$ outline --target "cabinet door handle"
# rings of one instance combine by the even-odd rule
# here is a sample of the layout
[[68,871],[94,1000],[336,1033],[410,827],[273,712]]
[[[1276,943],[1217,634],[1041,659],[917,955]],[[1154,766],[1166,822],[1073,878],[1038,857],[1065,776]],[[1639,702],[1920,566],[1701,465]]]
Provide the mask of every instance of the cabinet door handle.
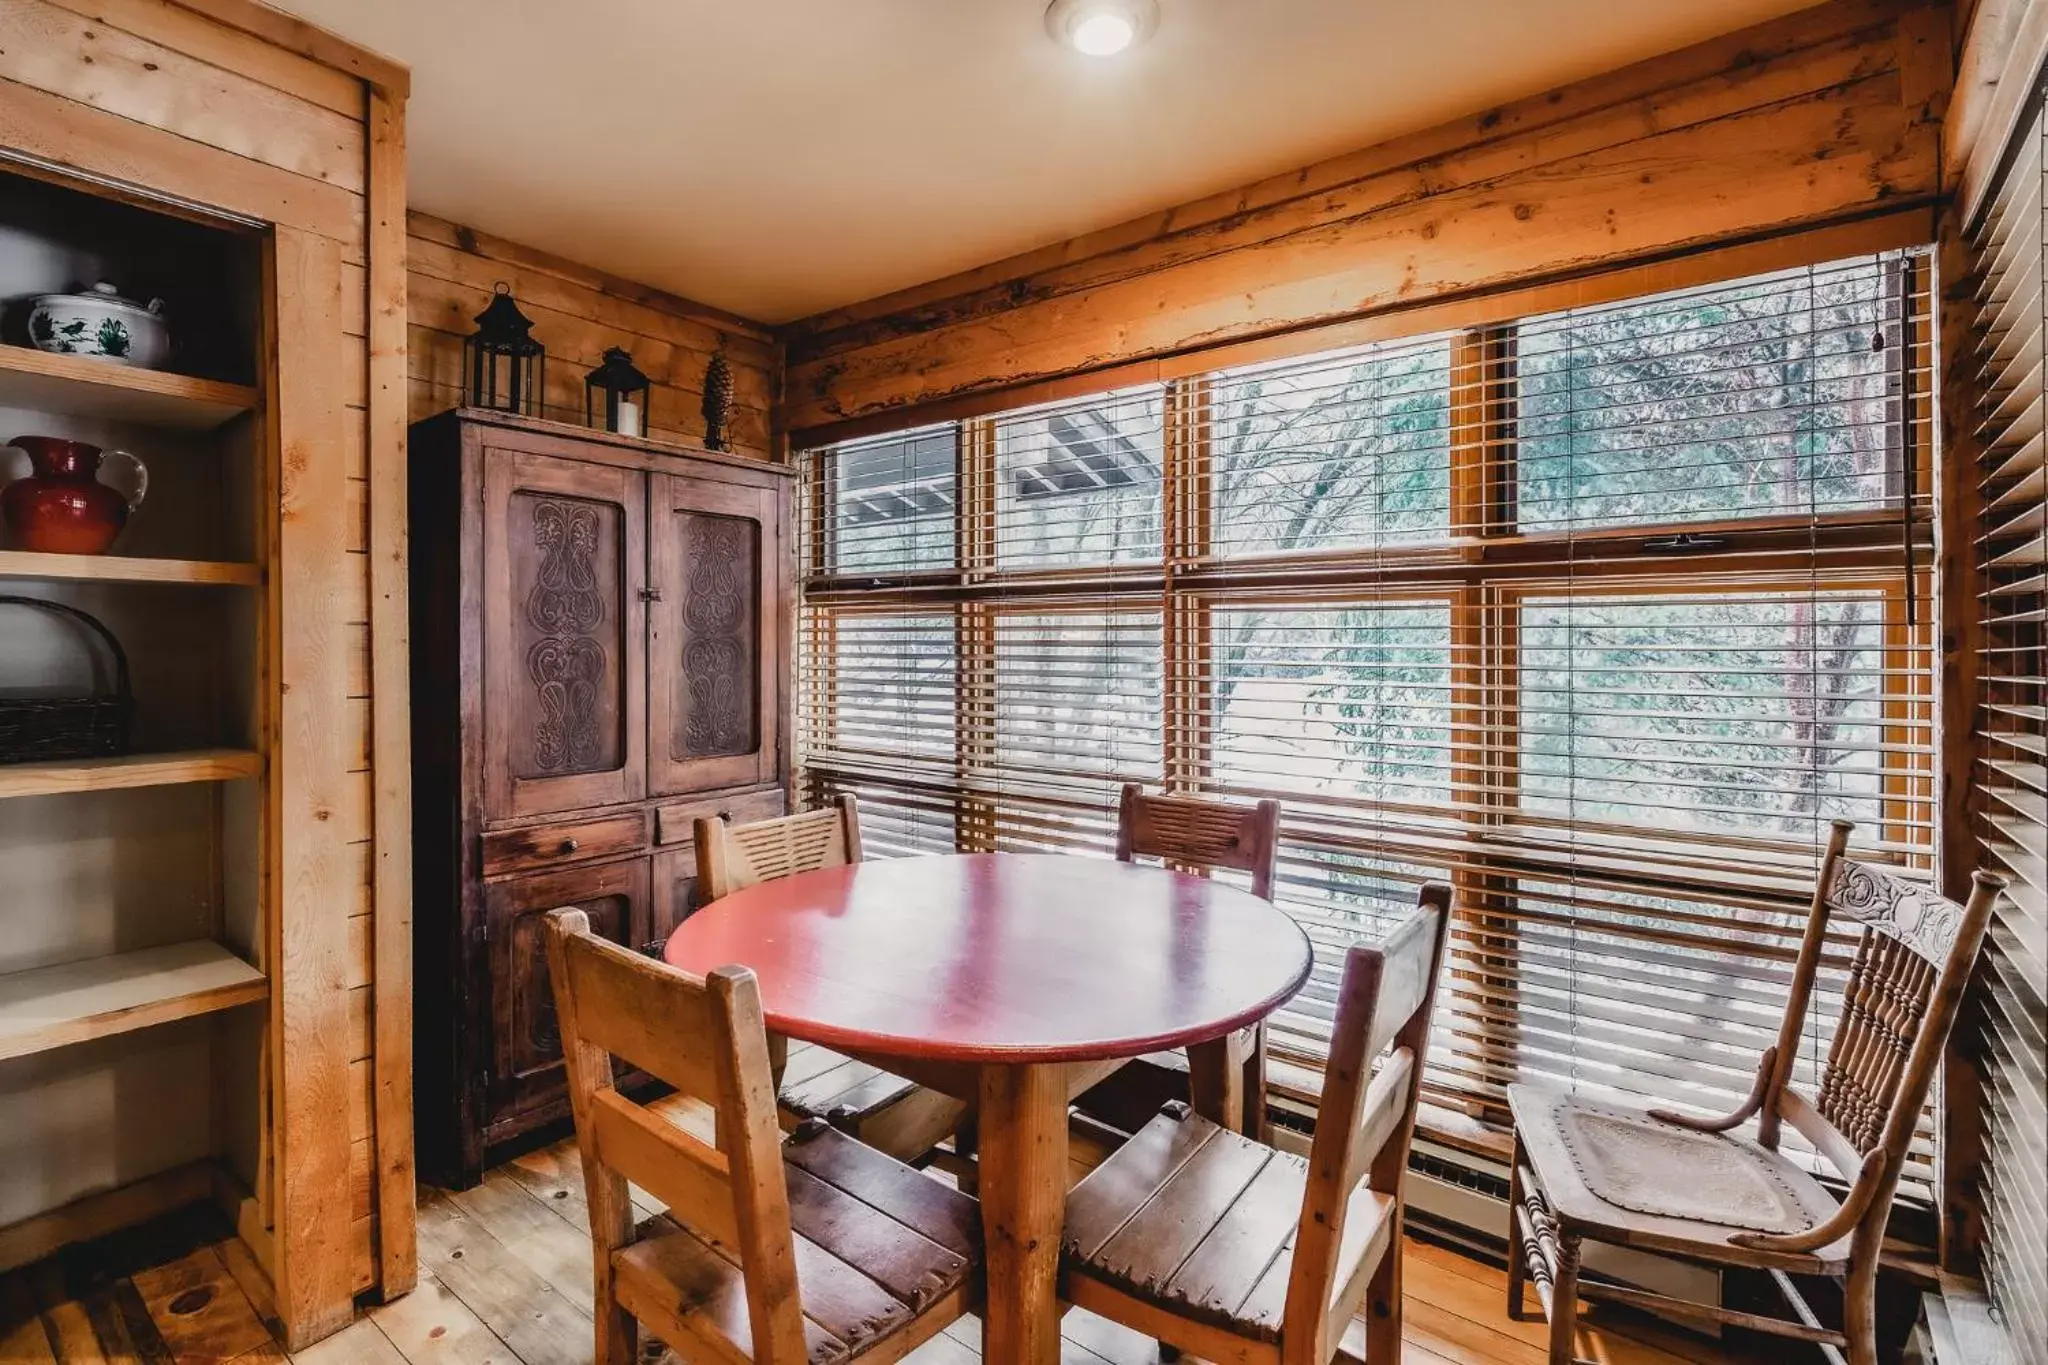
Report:
[[662,600],[662,594],[659,588],[653,587],[645,587],[639,590],[639,597],[644,602],[658,602]]
[[563,838],[557,846],[557,855],[567,855],[576,852],[580,846],[576,838]]

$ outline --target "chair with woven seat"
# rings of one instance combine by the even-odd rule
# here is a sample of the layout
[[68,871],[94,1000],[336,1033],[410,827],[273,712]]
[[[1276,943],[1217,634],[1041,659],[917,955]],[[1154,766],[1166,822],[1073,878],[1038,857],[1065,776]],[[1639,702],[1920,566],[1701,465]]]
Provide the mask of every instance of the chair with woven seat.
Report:
[[1195,1357],[1238,1365],[1328,1365],[1360,1307],[1365,1308],[1367,1365],[1396,1365],[1400,1351],[1404,1184],[1451,901],[1449,888],[1433,883],[1421,892],[1421,906],[1379,946],[1353,946],[1346,957],[1315,1138],[1306,1161],[1195,1116],[1183,1104],[1171,1104],[1069,1192],[1062,1252],[1062,1298]]
[[[1637,1111],[1528,1083],[1509,1087],[1515,1126],[1508,1296],[1511,1317],[1524,1314],[1524,1283],[1533,1283],[1548,1320],[1551,1365],[1572,1362],[1579,1300],[1605,1300],[1697,1321],[1735,1325],[1844,1350],[1851,1365],[1876,1365],[1876,1280],[1887,1219],[1916,1125],[1979,951],[2001,879],[1980,872],[1967,905],[1957,905],[1876,866],[1844,856],[1851,823],[1838,821],[1826,849],[1776,1043],[1762,1054],[1749,1097],[1733,1114],[1709,1120],[1663,1110]],[[1581,1244],[1587,1240],[1661,1253],[1707,1265],[1768,1271],[1797,1314],[1791,1319],[1685,1302],[1625,1285],[1580,1279]],[[1789,1083],[1829,931],[1845,922],[1859,936],[1818,1091],[1811,1101]],[[1778,1147],[1785,1124],[1812,1146],[1848,1189],[1839,1200]],[[1842,1284],[1842,1325],[1823,1326],[1792,1280],[1793,1275],[1831,1278]],[[1754,1141],[1732,1134],[1754,1116]]]
[[[683,1358],[764,1365],[888,1365],[980,1304],[984,1290],[978,1203],[820,1122],[806,1123],[785,1144],[777,1118],[758,983],[747,969],[725,966],[700,979],[592,935],[585,912],[562,908],[546,917],[547,951],[587,1193],[593,1253],[596,1359],[602,1365],[635,1365],[642,1325]],[[629,1098],[614,1087],[614,1056],[715,1110],[715,1146]],[[629,1180],[667,1206],[667,1213],[634,1226]]]
[[[1251,893],[1271,901],[1276,873],[1280,806],[1272,799],[1248,805],[1203,798],[1146,795],[1137,784],[1126,784],[1121,791],[1115,858],[1126,863],[1153,857],[1175,868],[1235,870],[1249,874]],[[1226,1039],[1199,1046],[1216,1048],[1224,1052],[1225,1069],[1206,1072],[1234,1079],[1222,1095],[1193,1094],[1188,1096],[1200,1110],[1228,1115],[1234,1127],[1252,1138],[1266,1140],[1265,1077],[1266,1035],[1263,1020]],[[1144,1057],[1103,1083],[1101,1097],[1082,1096],[1081,1109],[1089,1113],[1099,1101],[1103,1109],[1114,1107],[1117,1090],[1146,1094],[1148,1070],[1168,1087],[1183,1087],[1193,1078],[1182,1055],[1164,1052]]]
[[[959,1101],[872,1066],[820,1048],[806,1049],[800,1074],[789,1075],[786,1039],[771,1038],[772,1062],[785,1126],[793,1128],[809,1119],[820,1119],[903,1161],[919,1160],[953,1133],[965,1108]],[[862,846],[857,802],[852,794],[842,794],[832,806],[809,812],[734,826],[721,817],[695,821],[700,894],[708,903],[746,887],[816,869],[862,862]]]

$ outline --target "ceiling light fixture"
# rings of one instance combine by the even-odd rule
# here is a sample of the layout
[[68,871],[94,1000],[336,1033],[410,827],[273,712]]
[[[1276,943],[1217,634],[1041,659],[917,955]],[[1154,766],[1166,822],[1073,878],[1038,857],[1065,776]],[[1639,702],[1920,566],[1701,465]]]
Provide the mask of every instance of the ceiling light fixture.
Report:
[[1087,56],[1100,57],[1118,54],[1141,42],[1156,27],[1158,16],[1157,0],[1054,0],[1045,13],[1047,30],[1056,41]]

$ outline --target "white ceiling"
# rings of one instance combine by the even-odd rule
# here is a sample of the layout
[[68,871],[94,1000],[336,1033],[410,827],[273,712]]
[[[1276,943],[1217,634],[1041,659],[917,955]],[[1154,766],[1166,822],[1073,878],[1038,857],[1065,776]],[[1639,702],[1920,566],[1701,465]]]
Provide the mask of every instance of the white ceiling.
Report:
[[1088,59],[1055,45],[1043,31],[1044,0],[272,0],[412,67],[410,194],[417,208],[762,320],[776,323],[972,267],[1802,8],[1809,0],[1165,0],[1159,30],[1145,46],[1114,59]]

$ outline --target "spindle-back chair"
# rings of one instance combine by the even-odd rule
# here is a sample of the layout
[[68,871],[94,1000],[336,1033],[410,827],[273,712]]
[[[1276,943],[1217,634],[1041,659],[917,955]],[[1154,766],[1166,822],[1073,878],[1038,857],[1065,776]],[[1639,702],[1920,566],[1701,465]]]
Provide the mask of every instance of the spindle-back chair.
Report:
[[[1666,1110],[1635,1112],[1528,1083],[1509,1087],[1516,1132],[1511,1191],[1509,1309],[1518,1318],[1524,1310],[1524,1284],[1533,1284],[1549,1319],[1551,1365],[1572,1361],[1579,1299],[1607,1300],[1702,1321],[1735,1325],[1845,1350],[1851,1365],[1876,1365],[1876,1275],[1886,1222],[1914,1132],[1982,942],[2001,878],[1980,872],[1967,905],[1958,905],[1873,864],[1844,856],[1852,823],[1837,821],[1827,844],[1775,1046],[1764,1050],[1747,1100],[1732,1113],[1711,1120]],[[1684,1302],[1636,1288],[1579,1278],[1581,1244],[1585,1240],[1643,1248],[1705,1263],[1768,1270],[1793,1305],[1794,1319]],[[1854,925],[1858,935],[1833,1038],[1812,1100],[1790,1085],[1831,926]],[[1832,1276],[1844,1286],[1841,1327],[1822,1326],[1789,1276]],[[1804,1139],[1848,1187],[1839,1201],[1779,1148],[1786,1124]],[[1754,1142],[1729,1136],[1754,1116]]]
[[[801,1059],[800,1074],[790,1075],[786,1041],[778,1036],[771,1039],[771,1061],[785,1124],[793,1128],[807,1119],[820,1118],[903,1161],[919,1161],[954,1132],[965,1108],[959,1101],[876,1067],[821,1048],[810,1048]],[[841,794],[832,805],[808,812],[735,826],[722,818],[699,819],[694,826],[700,893],[707,903],[747,887],[818,869],[861,863],[863,849],[857,800],[852,794]]]

